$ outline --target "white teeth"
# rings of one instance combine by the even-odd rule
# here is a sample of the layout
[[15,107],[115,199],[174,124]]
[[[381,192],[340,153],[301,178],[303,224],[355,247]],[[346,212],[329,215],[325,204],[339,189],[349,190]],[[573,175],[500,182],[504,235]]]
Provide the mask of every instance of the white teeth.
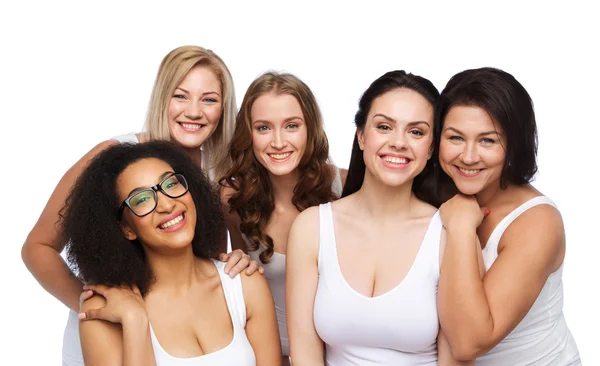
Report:
[[160,229],[167,229],[175,225],[183,220],[183,214],[182,214],[177,217],[159,226]]
[[192,130],[198,130],[202,128],[202,125],[198,124],[184,123],[180,123],[185,129]]
[[394,157],[388,156],[384,156],[382,159],[387,162],[394,164],[408,164],[409,160],[405,158]]
[[291,154],[291,152],[287,152],[289,153],[279,154],[267,154],[274,159],[278,160],[282,160],[290,156]]
[[481,171],[481,169],[471,170],[460,168],[458,169],[463,173],[467,175],[474,175]]

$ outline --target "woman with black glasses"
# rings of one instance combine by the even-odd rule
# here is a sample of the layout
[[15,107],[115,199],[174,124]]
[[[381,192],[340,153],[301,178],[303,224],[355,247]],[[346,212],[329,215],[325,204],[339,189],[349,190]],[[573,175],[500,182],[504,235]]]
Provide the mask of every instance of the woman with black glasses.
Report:
[[61,212],[61,223],[65,238],[69,238],[67,249],[68,259],[77,270],[91,298],[83,303],[80,315],[80,336],[85,364],[136,365],[279,365],[281,361],[279,339],[273,302],[265,279],[261,276],[242,275],[232,278],[224,272],[225,263],[211,259],[228,238],[219,199],[204,174],[181,149],[171,143],[157,141],[149,143],[116,145],[99,154],[80,176]]

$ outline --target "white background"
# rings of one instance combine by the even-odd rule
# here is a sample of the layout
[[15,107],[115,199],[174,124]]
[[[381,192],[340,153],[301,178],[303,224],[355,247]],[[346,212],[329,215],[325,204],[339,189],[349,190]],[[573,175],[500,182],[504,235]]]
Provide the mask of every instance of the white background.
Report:
[[0,98],[2,195],[1,220],[3,252],[0,256],[0,344],[2,364],[60,365],[62,334],[68,310],[39,286],[23,265],[20,256],[21,246],[62,174],[95,144],[112,136],[141,130],[154,78],[161,59],[175,47],[192,43],[212,49],[224,59],[234,76],[238,106],[249,83],[267,69],[290,71],[304,80],[315,93],[323,111],[333,159],[339,166],[347,166],[353,137],[353,118],[360,95],[376,77],[392,69],[403,69],[429,78],[441,90],[451,75],[468,68],[494,65],[511,73],[527,88],[535,103],[540,138],[539,153],[539,176],[534,185],[558,204],[564,217],[568,241],[564,275],[565,313],[585,365],[600,365],[597,331],[600,326],[597,303],[599,247],[597,177],[599,125],[598,108],[599,65],[598,50],[599,38],[598,13],[584,3],[570,1],[561,6],[500,1],[482,2],[407,2],[313,3],[305,1],[290,4],[247,2],[237,4],[214,0],[203,2],[130,3],[106,1],[91,5],[86,2],[2,2],[0,8]]

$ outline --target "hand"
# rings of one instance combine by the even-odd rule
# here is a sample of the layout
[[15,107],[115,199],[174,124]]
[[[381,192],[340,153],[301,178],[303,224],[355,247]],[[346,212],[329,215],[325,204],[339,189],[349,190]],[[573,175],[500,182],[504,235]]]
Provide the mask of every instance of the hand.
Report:
[[84,302],[93,296],[94,292],[91,290],[82,290],[84,291],[80,294],[79,302],[79,306],[80,312]]
[[474,232],[489,213],[489,209],[480,207],[474,196],[467,196],[462,194],[458,194],[440,206],[440,215],[443,224],[446,229],[454,228],[459,226],[472,228]]
[[240,249],[237,249],[227,254],[223,253],[219,255],[219,260],[223,262],[227,262],[224,270],[229,276],[233,278],[243,270],[246,269],[246,274],[251,275],[257,271],[261,274],[265,273],[264,272],[264,268],[259,266],[257,262],[251,259],[251,257]]
[[137,286],[127,287],[110,287],[102,285],[84,285],[85,292],[81,295],[80,299],[87,296],[87,292],[91,291],[102,296],[106,299],[106,304],[102,307],[98,309],[91,309],[86,312],[79,313],[79,319],[84,320],[99,319],[115,323],[123,324],[126,320],[136,316],[147,316],[144,300]]

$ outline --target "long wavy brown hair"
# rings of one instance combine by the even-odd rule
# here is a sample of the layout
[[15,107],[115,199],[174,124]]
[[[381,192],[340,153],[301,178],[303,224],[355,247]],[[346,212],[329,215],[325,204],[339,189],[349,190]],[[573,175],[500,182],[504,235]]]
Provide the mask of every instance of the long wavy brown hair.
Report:
[[293,96],[299,102],[307,127],[307,142],[305,151],[298,167],[300,178],[294,189],[292,203],[300,212],[309,207],[332,201],[336,198],[331,189],[335,174],[334,166],[329,163],[329,145],[323,126],[322,116],[315,97],[307,85],[294,75],[283,73],[267,72],[256,79],[249,87],[242,102],[236,121],[236,125],[229,149],[232,167],[219,183],[224,187],[232,187],[235,191],[228,200],[230,211],[237,213],[241,220],[240,229],[249,241],[247,250],[256,251],[261,243],[267,248],[259,256],[262,263],[268,263],[274,252],[273,238],[263,232],[275,208],[272,185],[267,171],[254,156],[252,143],[253,139],[251,109],[257,98],[268,93]]

